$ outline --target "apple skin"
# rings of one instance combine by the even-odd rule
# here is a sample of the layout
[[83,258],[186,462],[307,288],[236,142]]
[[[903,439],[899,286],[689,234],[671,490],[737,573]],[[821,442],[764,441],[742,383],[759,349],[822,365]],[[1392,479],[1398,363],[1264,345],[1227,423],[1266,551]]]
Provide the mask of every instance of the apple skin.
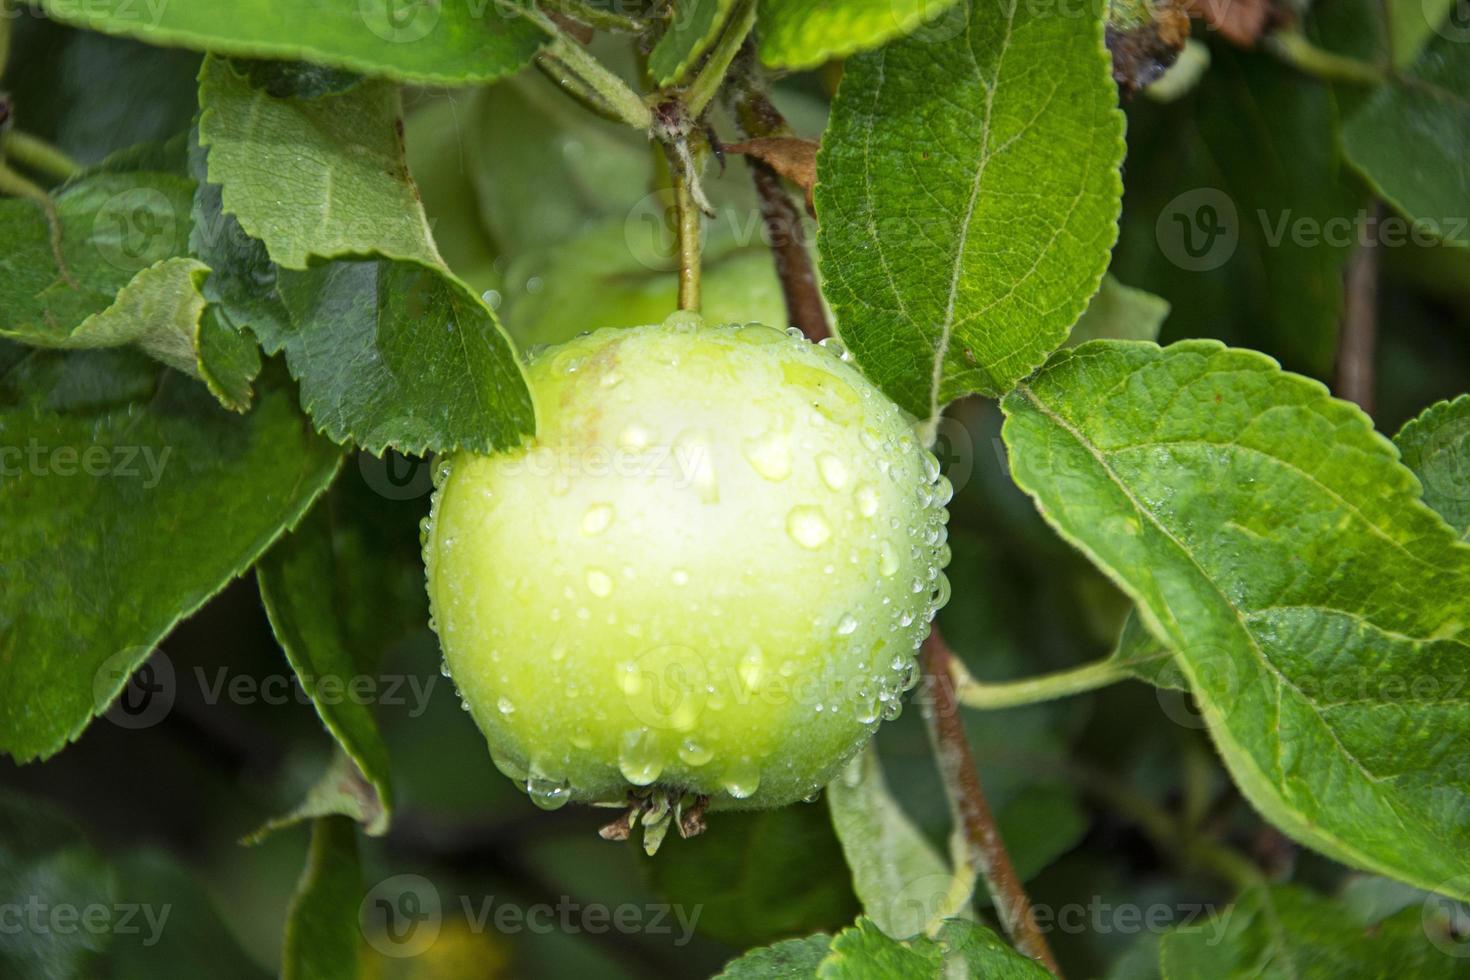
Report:
[[424,540],[428,592],[447,668],[488,741],[495,763],[545,808],[568,801],[624,803],[630,791],[646,786],[707,796],[715,807],[779,806],[815,794],[866,741],[917,677],[916,652],[949,588],[943,574],[949,485],[914,435],[913,420],[854,369],[837,351],[759,324],[705,327],[691,314],[677,314],[663,325],[601,330],[540,353],[527,369],[538,412],[538,435],[525,447],[490,457],[462,453],[441,462]]

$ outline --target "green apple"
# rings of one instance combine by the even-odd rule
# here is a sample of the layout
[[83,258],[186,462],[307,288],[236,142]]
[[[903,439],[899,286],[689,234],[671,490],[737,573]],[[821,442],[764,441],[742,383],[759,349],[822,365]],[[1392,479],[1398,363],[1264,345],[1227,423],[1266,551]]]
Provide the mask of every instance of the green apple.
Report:
[[601,330],[539,354],[528,367],[539,432],[527,446],[494,457],[460,454],[442,462],[425,535],[427,586],[447,667],[499,766],[546,808],[571,800],[616,803],[641,793],[704,796],[717,806],[774,807],[813,795],[860,748],[917,677],[916,651],[949,590],[944,574],[948,484],[914,435],[913,420],[862,376],[838,350],[759,324],[708,327],[679,313],[663,325]]

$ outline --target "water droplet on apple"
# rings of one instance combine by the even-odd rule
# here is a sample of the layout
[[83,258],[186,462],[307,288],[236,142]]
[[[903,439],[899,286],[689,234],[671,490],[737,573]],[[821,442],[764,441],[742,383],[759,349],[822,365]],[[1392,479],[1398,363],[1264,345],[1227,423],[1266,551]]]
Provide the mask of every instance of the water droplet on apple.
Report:
[[789,536],[800,546],[810,549],[818,549],[831,538],[832,530],[825,517],[818,508],[802,505],[794,508],[789,512],[786,525]]

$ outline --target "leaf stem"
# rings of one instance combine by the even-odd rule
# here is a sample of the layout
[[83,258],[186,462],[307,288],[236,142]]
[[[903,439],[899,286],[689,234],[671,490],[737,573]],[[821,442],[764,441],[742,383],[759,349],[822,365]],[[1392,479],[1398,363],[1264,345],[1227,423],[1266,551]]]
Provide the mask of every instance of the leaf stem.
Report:
[[703,66],[684,93],[683,100],[691,118],[697,119],[702,114],[721,87],[731,66],[754,25],[756,17],[756,0],[739,0],[738,4]]
[[64,258],[61,221],[54,201],[46,190],[26,177],[16,172],[0,158],[0,194],[33,200],[41,207],[47,219],[50,233],[50,244],[61,278],[73,288],[81,288],[71,274]]
[[[814,342],[832,336],[799,210],[771,167],[758,159],[747,158],[760,202],[764,226],[785,301],[789,323]],[[792,135],[791,128],[769,99],[756,59],[754,44],[746,43],[732,72],[733,106],[737,121],[747,139]]]
[[670,165],[677,218],[677,233],[679,260],[678,309],[698,312],[701,304],[702,212],[695,200],[692,183],[695,178],[691,171],[692,161],[675,159],[671,154]]
[[1304,34],[1294,30],[1280,30],[1265,38],[1265,47],[1282,60],[1303,72],[1325,81],[1377,86],[1387,80],[1388,74],[1383,68],[1352,58],[1336,54],[1316,46]]
[[579,44],[564,35],[549,18],[537,13],[533,18],[542,28],[553,35],[553,39],[537,56],[537,62],[549,62],[553,72],[552,76],[564,90],[596,112],[645,132],[649,129],[653,121],[651,113],[643,98]]
[[1098,689],[1133,677],[1128,671],[1111,658],[1020,680],[1004,682],[982,682],[975,679],[958,659],[951,659],[951,672],[957,688],[956,699],[966,707],[987,710],[1001,709],[1041,703]]
[[16,162],[26,167],[62,181],[68,180],[80,173],[83,168],[60,149],[34,135],[18,130],[10,130],[0,137],[1,158]]
[[953,658],[936,625],[924,643],[922,653],[927,696],[922,702],[941,776],[957,829],[962,832],[970,863],[984,880],[1002,925],[1021,952],[1045,965],[1054,974],[1061,976],[1057,963],[1032,913],[1031,904],[1003,842],[982,790],[956,700],[951,668]]
[[599,8],[582,0],[540,0],[544,7],[594,28],[615,32],[637,34],[641,33],[649,26],[646,22],[634,17],[619,13],[613,10]]

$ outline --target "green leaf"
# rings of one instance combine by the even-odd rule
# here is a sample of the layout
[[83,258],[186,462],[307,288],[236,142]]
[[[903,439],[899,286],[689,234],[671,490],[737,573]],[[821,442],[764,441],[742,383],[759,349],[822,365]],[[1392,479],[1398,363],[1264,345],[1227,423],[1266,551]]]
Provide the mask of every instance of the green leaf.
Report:
[[[991,930],[976,923],[959,920],[947,920],[941,928],[936,939],[946,948],[946,964],[951,975],[960,974],[971,977],[983,977],[987,980],[1045,980],[1053,975],[1044,966],[1016,952]],[[963,963],[963,971],[954,969]]]
[[197,336],[199,374],[211,391],[226,407],[236,411],[246,411],[254,394],[251,383],[261,369],[260,350],[252,339],[225,323],[218,307],[207,307],[200,319]]
[[1388,203],[1428,233],[1448,243],[1470,248],[1470,219],[1465,212],[1466,187],[1470,185],[1470,52],[1463,40],[1446,35],[1436,36],[1404,75],[1381,86],[1343,125],[1342,144],[1349,160]]
[[[885,934],[870,919],[860,918],[853,927],[845,930],[831,940],[830,951],[814,974],[823,980],[939,980],[943,977],[975,977],[990,980],[1042,980],[1052,975],[1044,967],[1014,951],[989,929],[969,921],[947,920],[934,939],[919,937],[902,943]],[[793,971],[790,976],[811,976]]]
[[1094,295],[1087,308],[1072,329],[1067,341],[1069,347],[1091,340],[1104,339],[1157,341],[1162,326],[1170,311],[1169,302],[1151,293],[1124,285],[1110,275],[1105,275],[1098,292]]
[[1462,540],[1470,541],[1470,395],[1463,395],[1453,400],[1436,403],[1405,425],[1393,439],[1405,464],[1418,476],[1423,487],[1423,499],[1459,533]]
[[288,912],[283,943],[281,977],[285,980],[356,980],[362,975],[366,949],[359,923],[359,906],[363,898],[362,874],[358,853],[355,823],[346,817],[332,816],[315,820],[305,868]]
[[761,59],[770,67],[799,69],[814,67],[826,61],[879,47],[889,41],[920,29],[925,22],[938,20],[935,33],[945,37],[962,30],[963,11],[970,1],[958,4],[958,14],[954,0],[828,0],[819,4],[807,0],[761,0],[758,18]]
[[[519,362],[504,332],[485,303],[447,270],[434,247],[423,210],[407,171],[397,124],[396,94],[372,84],[309,102],[254,93],[230,65],[210,57],[201,88],[200,148],[191,154],[191,168],[225,184],[202,182],[194,203],[194,250],[215,269],[204,290],[235,328],[249,327],[270,354],[282,351],[301,388],[303,405],[321,430],[338,442],[352,442],[379,454],[389,446],[414,454],[464,448],[484,453],[518,443],[535,428],[532,403]],[[252,134],[272,127],[281,134],[315,129],[312,119],[334,100],[357,100],[358,124],[321,143],[316,182],[304,181],[296,208],[280,209],[274,192],[264,182]],[[343,152],[375,161],[352,182],[331,160]],[[308,266],[307,257],[340,254],[387,254],[384,259],[343,259]],[[349,210],[333,204],[349,186],[365,190]],[[220,141],[221,120],[227,115],[236,121],[236,139]],[[235,221],[239,198],[259,219]],[[317,219],[294,214],[314,199]],[[354,150],[341,141],[368,139]],[[251,232],[268,235],[265,246]]]
[[682,83],[694,65],[715,42],[736,4],[736,0],[675,0],[671,6],[672,22],[653,48],[648,61],[649,71],[661,87]]
[[1160,942],[1159,959],[1163,974],[1172,980],[1248,977],[1270,980],[1289,978],[1405,977],[1442,978],[1470,976],[1470,962],[1454,956],[1447,933],[1434,945],[1431,930],[1444,928],[1416,906],[1369,928],[1356,922],[1342,904],[1294,886],[1256,887],[1242,894],[1233,905],[1209,920],[1169,931]]
[[155,44],[205,49],[228,56],[302,60],[403,81],[451,84],[487,82],[525,66],[546,39],[540,30],[516,12],[516,2],[396,4],[393,0],[321,0],[308,4],[269,0],[220,0],[142,5],[132,0],[39,0],[46,13],[57,20],[98,31],[137,38]]
[[1133,676],[1157,687],[1183,691],[1188,690],[1188,683],[1174,660],[1172,651],[1143,626],[1136,611],[1132,610],[1128,615],[1110,660]]
[[824,934],[817,934],[800,939],[792,939],[749,951],[727,964],[724,969],[714,980],[807,980],[816,976],[817,968],[826,957],[831,943],[831,937]]
[[888,935],[903,939],[921,933],[929,922],[958,911],[950,894],[956,878],[946,863],[922,835],[889,792],[876,751],[871,746],[848,764],[846,770],[826,788],[832,819],[852,873],[854,888],[868,917]]
[[303,272],[282,271],[278,290],[290,313],[291,326],[281,335],[255,328],[268,351],[284,350],[293,375],[301,382],[302,404],[325,434],[340,442],[352,442],[378,455],[388,446],[408,454],[464,449],[485,453],[517,444],[534,430],[533,406],[520,364],[493,314],[466,286],[448,273],[406,262],[341,260]]
[[265,980],[266,976],[241,946],[222,915],[234,911],[233,906],[222,911],[193,875],[168,853],[146,849],[136,849],[117,856],[114,863],[118,884],[119,909],[132,905],[140,908],[133,924],[141,926],[135,931],[118,930],[106,953],[107,970],[103,975],[112,980],[157,980],[161,977],[208,977],[212,980]]
[[367,82],[349,91],[313,99],[277,97],[254,85],[223,58],[210,56],[201,69],[199,143],[208,149],[208,181],[222,186],[223,210],[235,215],[247,234],[263,242],[272,260],[282,267],[305,270],[312,256],[326,258],[369,253],[434,266],[441,265],[418,194],[405,162],[397,87],[383,82]]
[[207,976],[224,980],[261,980],[266,975],[251,962],[222,921],[211,900],[187,872],[166,855],[146,849],[134,849],[114,863],[96,851],[73,822],[53,807],[5,792],[0,795],[0,893],[20,901],[11,905],[0,951],[0,972],[10,980],[51,980],[75,977],[106,977],[110,980],[153,980],[160,977]]
[[[111,907],[116,898],[117,884],[114,871],[86,842],[77,826],[51,806],[34,803],[7,792],[0,795],[0,886],[7,896],[36,896],[36,901],[84,908],[93,904]],[[79,929],[69,934],[47,928],[26,928],[22,917],[19,931],[10,932],[0,946],[0,972],[17,980],[50,980],[54,977],[81,977],[95,974],[101,962],[106,938]]]
[[199,385],[126,349],[64,353],[10,351],[0,359],[0,444],[7,445],[0,496],[0,661],[0,749],[23,761],[51,755],[77,736],[117,695],[132,673],[175,624],[252,564],[330,482],[340,460],[336,449],[313,432],[289,393],[276,382],[263,387],[254,409],[242,418],[223,411]]
[[1319,383],[1285,373],[1263,355],[1198,340],[1170,346],[1103,341],[1058,353],[1035,379],[1006,398],[1004,431],[1014,477],[1058,531],[1095,561],[1136,602],[1142,623],[1173,650],[1226,763],[1245,795],[1280,829],[1342,862],[1452,894],[1469,893],[1466,856],[1470,851],[1470,770],[1465,767],[1470,706],[1470,550],[1420,501],[1417,482],[1357,407],[1331,399]]
[[41,332],[0,330],[0,335],[34,346],[74,350],[120,346],[134,344],[166,365],[204,381],[224,406],[238,412],[247,409],[252,395],[250,383],[260,366],[258,349],[248,339],[232,331],[221,334],[213,318],[204,318],[206,302],[199,289],[210,269],[194,259],[174,257],[163,260],[138,272],[105,310],[91,315],[68,331],[57,331],[52,323]]
[[334,766],[305,807],[288,820],[330,812],[343,813],[363,823],[368,834],[380,835],[388,829],[392,805],[388,752],[369,704],[352,694],[352,685],[375,674],[381,649],[370,643],[355,643],[345,624],[362,621],[365,608],[388,605],[373,575],[373,559],[354,541],[344,540],[352,530],[335,528],[329,509],[319,506],[292,532],[271,549],[256,568],[261,597],[274,632],[302,686],[328,731],[351,762]]
[[1098,10],[1081,16],[1007,0],[972,4],[968,28],[940,41],[912,38],[848,62],[819,157],[815,200],[820,223],[818,242],[827,297],[837,315],[839,333],[869,376],[918,418],[933,418],[947,401],[970,393],[1003,394],[1060,345],[1098,287],[1118,231],[1124,128]]
[[51,245],[51,227],[44,209],[32,200],[0,199],[0,237],[7,243],[0,264],[0,333],[30,343],[59,343],[87,319],[106,310],[137,274],[167,259],[186,254],[193,183],[180,175],[149,172],[102,172],[85,175],[60,189],[54,199],[61,230],[61,266]]
[[1455,9],[1455,0],[1388,0],[1383,7],[1388,37],[1392,43],[1392,61],[1395,67],[1404,68],[1412,64],[1426,45],[1440,30],[1450,12]]
[[189,244],[191,253],[206,263],[212,270],[202,290],[224,325],[236,331],[248,327],[261,337],[282,337],[290,328],[289,314],[276,291],[279,269],[271,260],[263,244],[245,233],[235,216],[224,211],[221,187],[207,181],[207,152],[196,139],[190,141],[187,166],[197,182],[191,212],[193,223]]
[[818,969],[817,976],[822,980],[938,980],[943,963],[943,950],[939,945],[925,939],[908,945],[888,937],[872,920],[860,918],[854,926],[838,934],[831,942],[831,950]]

